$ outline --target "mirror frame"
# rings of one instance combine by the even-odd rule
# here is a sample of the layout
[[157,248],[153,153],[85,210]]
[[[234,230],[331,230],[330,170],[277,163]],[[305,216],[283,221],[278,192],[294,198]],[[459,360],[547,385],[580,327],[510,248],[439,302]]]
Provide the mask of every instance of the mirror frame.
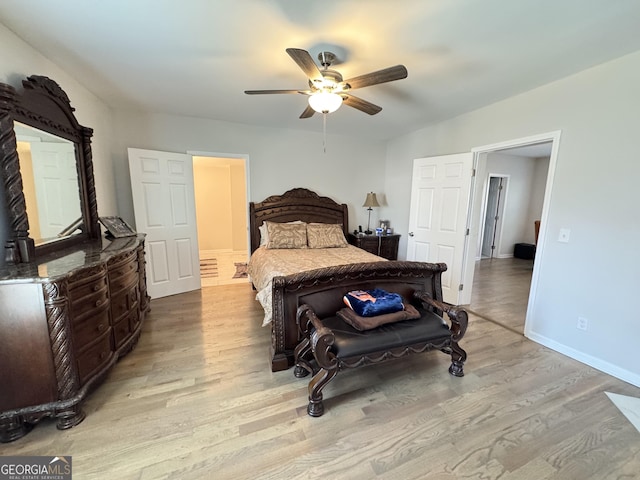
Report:
[[[70,104],[68,96],[56,82],[45,76],[33,75],[22,81],[24,89],[21,94],[11,85],[0,83],[0,167],[5,193],[9,225],[9,233],[5,248],[5,261],[11,264],[32,262],[39,256],[92,239],[100,238],[91,146],[92,129],[79,124],[73,113],[75,109]],[[79,193],[83,223],[81,233],[36,246],[33,239],[29,235],[29,226],[14,128],[14,120],[73,142],[75,146],[79,185]]]

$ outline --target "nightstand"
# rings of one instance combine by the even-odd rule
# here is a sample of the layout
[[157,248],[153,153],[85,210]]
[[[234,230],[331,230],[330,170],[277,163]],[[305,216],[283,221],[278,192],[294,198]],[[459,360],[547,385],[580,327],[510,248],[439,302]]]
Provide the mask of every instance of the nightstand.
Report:
[[348,237],[348,242],[352,245],[374,254],[390,260],[396,260],[397,256],[399,241],[401,235],[397,234],[376,236],[377,235],[357,235],[349,232]]

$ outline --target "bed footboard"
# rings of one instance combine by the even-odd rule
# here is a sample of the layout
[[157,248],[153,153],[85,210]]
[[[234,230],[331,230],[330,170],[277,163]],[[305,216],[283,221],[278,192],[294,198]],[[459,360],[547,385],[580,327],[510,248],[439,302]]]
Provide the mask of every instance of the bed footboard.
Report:
[[317,269],[286,276],[275,277],[272,284],[273,304],[272,337],[270,357],[272,371],[278,371],[287,369],[294,365],[294,351],[302,336],[296,322],[296,313],[299,306],[305,304],[311,306],[319,317],[331,315],[342,307],[342,296],[351,290],[379,288],[399,294],[406,298],[412,298],[414,292],[425,292],[437,301],[442,301],[441,275],[447,268],[444,263],[433,263],[398,261],[384,262],[362,263]]

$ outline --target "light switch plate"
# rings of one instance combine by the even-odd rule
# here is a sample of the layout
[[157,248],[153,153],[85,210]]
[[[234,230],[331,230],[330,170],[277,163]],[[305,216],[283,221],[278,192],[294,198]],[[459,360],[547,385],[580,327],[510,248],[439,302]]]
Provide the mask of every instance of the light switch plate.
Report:
[[561,228],[559,232],[558,242],[567,243],[569,242],[570,233],[570,229],[565,228]]

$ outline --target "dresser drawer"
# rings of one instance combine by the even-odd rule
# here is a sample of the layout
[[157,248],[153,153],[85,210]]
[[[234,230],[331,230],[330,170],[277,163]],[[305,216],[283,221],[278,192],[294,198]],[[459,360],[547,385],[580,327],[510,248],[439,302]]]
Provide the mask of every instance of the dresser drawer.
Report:
[[141,319],[141,312],[139,302],[131,312],[130,316],[131,330],[135,331],[140,323]]
[[399,235],[383,237],[380,246],[380,251],[379,256],[383,257],[390,260],[396,260],[397,256],[399,241]]
[[137,283],[139,278],[137,267],[137,262],[133,262],[120,268],[109,271],[109,287],[112,293],[116,293]]
[[97,311],[103,310],[108,303],[108,291],[106,287],[104,289],[78,299],[71,298],[71,310],[70,315],[72,323],[76,323],[81,322],[95,315]]
[[112,341],[110,329],[94,343],[94,344],[81,354],[78,357],[77,363],[81,386],[82,385],[98,370],[106,364],[107,364],[114,354],[112,346]]
[[103,308],[102,310],[87,317],[82,321],[72,323],[72,335],[73,341],[76,351],[83,351],[87,345],[91,344],[99,337],[110,329],[109,312],[108,308]]
[[137,260],[137,250],[132,250],[125,253],[120,254],[111,258],[107,263],[109,271],[120,268],[133,261]]
[[68,288],[69,292],[74,291],[94,282],[106,278],[107,269],[106,265],[102,264],[91,267],[78,270],[71,274],[68,279]]
[[122,317],[128,314],[133,308],[138,309],[138,294],[137,285],[134,285],[127,291],[115,295],[111,300],[112,322],[116,323],[120,321]]
[[133,269],[137,269],[137,251],[131,251],[126,254],[113,259],[108,262],[108,267],[109,273],[121,274],[127,272],[131,271]]
[[377,253],[380,241],[379,237],[371,236],[363,237],[358,239],[359,243],[358,247],[373,253]]
[[115,348],[118,349],[130,336],[132,329],[129,316],[126,316],[116,324],[112,328],[115,344]]
[[97,292],[101,290],[106,290],[107,286],[107,279],[106,275],[102,275],[94,278],[87,282],[82,282],[75,285],[69,285],[68,293],[70,298],[72,302]]

